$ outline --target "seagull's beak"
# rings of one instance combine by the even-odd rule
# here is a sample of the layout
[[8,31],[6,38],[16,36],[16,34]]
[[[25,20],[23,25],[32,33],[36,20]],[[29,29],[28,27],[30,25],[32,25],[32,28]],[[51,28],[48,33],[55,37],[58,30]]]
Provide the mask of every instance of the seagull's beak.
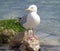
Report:
[[27,12],[29,12],[31,10],[28,8],[24,10]]

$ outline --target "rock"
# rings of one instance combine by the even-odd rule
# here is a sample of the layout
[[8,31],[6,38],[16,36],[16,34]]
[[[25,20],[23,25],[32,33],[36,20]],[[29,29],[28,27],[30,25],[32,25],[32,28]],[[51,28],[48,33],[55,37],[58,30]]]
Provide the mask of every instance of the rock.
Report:
[[15,35],[17,33],[12,29],[5,29],[3,32],[4,35],[11,37]]
[[13,47],[17,46],[21,46],[20,45],[24,37],[24,32],[19,32],[16,36],[11,39],[9,43],[9,46],[13,48]]
[[0,43],[4,44],[2,43],[8,43],[11,38],[15,36],[16,32],[12,29],[2,29],[4,30],[0,30]]
[[37,36],[33,34],[35,33],[31,30],[29,30],[27,31],[22,32],[18,33],[14,38],[13,36],[13,40],[12,38],[10,42],[10,47],[11,47],[14,48],[12,47],[16,48],[18,45],[18,49],[21,51],[38,51],[40,47],[39,41]]

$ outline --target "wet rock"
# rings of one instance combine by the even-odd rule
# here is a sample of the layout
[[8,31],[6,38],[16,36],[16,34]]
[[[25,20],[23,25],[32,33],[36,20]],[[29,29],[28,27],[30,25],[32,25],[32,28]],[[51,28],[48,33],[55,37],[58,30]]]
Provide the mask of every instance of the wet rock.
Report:
[[18,49],[21,51],[38,51],[40,47],[40,44],[37,36],[33,34],[35,33],[31,30],[29,30],[27,31],[21,32],[16,35],[16,36],[11,39],[10,43],[10,47],[13,48],[14,47],[15,49],[18,45]]

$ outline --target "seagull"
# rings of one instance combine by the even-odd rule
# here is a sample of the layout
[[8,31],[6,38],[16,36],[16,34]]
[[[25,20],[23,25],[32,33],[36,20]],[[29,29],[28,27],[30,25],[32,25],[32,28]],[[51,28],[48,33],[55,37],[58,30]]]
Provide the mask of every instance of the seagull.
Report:
[[26,10],[25,8],[26,13],[27,13],[29,14],[22,16],[24,17],[19,18],[19,22],[24,28],[28,29],[32,29],[39,25],[40,23],[40,17],[37,13],[37,6],[35,5],[30,5]]

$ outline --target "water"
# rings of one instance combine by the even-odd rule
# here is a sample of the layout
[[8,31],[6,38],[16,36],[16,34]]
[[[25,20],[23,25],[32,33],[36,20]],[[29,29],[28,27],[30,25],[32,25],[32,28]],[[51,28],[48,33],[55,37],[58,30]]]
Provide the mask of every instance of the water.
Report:
[[44,45],[46,46],[40,46],[42,47],[41,50],[42,51],[60,51],[60,47],[58,46],[48,46]]
[[[25,14],[25,13],[24,9],[30,5],[32,4],[36,4],[38,7],[38,14],[40,15],[41,19],[41,24],[34,30],[36,30],[36,34],[39,36],[39,38],[42,33],[44,35],[42,36],[41,37],[46,37],[42,39],[48,38],[46,39],[48,39],[49,36],[49,40],[51,37],[53,41],[54,38],[56,38],[58,41],[60,41],[59,39],[60,39],[59,36],[60,38],[60,0],[0,0],[0,19],[8,19],[12,18],[19,17]],[[57,37],[58,37],[57,39],[56,36]],[[47,34],[48,34],[48,35],[47,36]],[[52,36],[53,36],[53,37],[52,37]]]
[[[46,46],[48,45],[42,45],[41,47],[41,51],[60,51],[60,46],[51,46],[53,45],[49,46],[50,45]],[[13,50],[15,49],[9,49],[9,48],[8,44],[7,47],[5,44],[4,46],[0,46],[0,51],[20,51],[17,49]]]

